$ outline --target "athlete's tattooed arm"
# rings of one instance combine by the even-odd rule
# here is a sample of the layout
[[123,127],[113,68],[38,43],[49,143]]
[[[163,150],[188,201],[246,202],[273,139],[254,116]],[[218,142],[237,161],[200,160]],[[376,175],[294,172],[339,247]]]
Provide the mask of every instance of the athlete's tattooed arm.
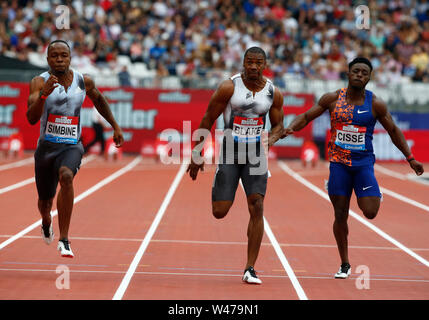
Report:
[[104,117],[114,130],[113,139],[117,147],[120,147],[123,143],[124,139],[123,138],[122,130],[117,123],[111,111],[107,100],[104,96],[95,86],[95,84],[91,77],[85,74],[84,78],[86,93],[93,103],[98,112]]

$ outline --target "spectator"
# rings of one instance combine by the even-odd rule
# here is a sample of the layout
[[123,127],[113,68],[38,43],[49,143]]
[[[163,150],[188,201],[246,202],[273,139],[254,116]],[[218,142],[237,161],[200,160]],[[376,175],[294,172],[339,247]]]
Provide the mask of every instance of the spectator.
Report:
[[[415,78],[425,80],[429,48],[429,0],[419,0],[369,1],[371,20],[371,30],[357,30],[353,7],[359,2],[340,0],[309,0],[291,1],[269,0],[222,1],[218,0],[167,0],[129,1],[107,0],[69,0],[65,2],[71,8],[71,28],[67,30],[55,30],[56,13],[53,5],[62,2],[56,0],[0,1],[0,53],[27,60],[29,52],[43,53],[49,41],[59,38],[67,40],[71,47],[81,47],[76,55],[75,65],[115,66],[116,55],[128,55],[132,62],[144,62],[154,74],[159,62],[166,66],[170,75],[185,73],[189,77],[211,74],[230,74],[240,68],[242,51],[254,44],[263,47],[271,61],[284,60],[302,50],[302,59],[278,63],[279,69],[299,75],[312,78],[337,77],[328,66],[329,61],[333,62],[332,68],[340,73],[340,78],[344,76],[343,65],[360,53],[373,58],[375,72],[383,66],[383,72],[390,74],[395,81],[404,77],[412,80],[414,67],[424,70],[423,76],[419,72]],[[380,59],[387,55],[389,65],[384,66]]]
[[120,86],[125,87],[131,87],[131,85],[130,74],[129,74],[127,66],[123,66],[121,70],[118,74],[118,78],[120,83]]

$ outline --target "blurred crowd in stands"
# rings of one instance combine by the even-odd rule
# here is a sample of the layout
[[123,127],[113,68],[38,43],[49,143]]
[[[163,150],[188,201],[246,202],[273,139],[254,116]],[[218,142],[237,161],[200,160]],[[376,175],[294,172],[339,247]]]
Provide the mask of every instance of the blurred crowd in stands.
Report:
[[[107,67],[122,73],[125,82],[128,70],[118,62],[120,56],[128,56],[132,63],[143,63],[158,76],[213,77],[240,71],[244,51],[251,46],[260,46],[266,51],[269,63],[265,75],[274,80],[276,85],[284,88],[284,74],[291,74],[298,78],[333,80],[345,79],[348,61],[359,55],[369,57],[374,67],[374,78],[381,84],[391,84],[410,81],[429,82],[429,0],[376,0],[362,1],[340,0],[298,0],[294,1],[262,0],[158,0],[151,1],[118,0],[2,0],[0,6],[0,55],[12,56],[27,62],[29,53],[36,52],[44,55],[49,41],[60,38],[68,41],[73,52],[72,67],[84,69],[90,66]],[[370,15],[370,29],[357,29],[355,8],[362,4],[368,5]],[[56,29],[56,20],[61,12],[56,10],[60,4],[68,6],[70,14],[70,30]]]

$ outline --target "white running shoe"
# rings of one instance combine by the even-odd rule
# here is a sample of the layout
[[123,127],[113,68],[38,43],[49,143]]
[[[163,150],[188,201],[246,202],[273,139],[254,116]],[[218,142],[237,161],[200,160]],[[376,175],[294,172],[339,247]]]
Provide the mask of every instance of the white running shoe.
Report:
[[350,264],[346,263],[343,263],[340,267],[338,272],[335,274],[335,278],[340,279],[344,279],[349,278],[347,277],[351,275],[351,268]]
[[251,284],[262,284],[262,281],[257,277],[254,269],[252,268],[254,267],[250,267],[244,271],[244,274],[242,279],[244,283],[245,282]]
[[74,255],[71,249],[70,244],[68,240],[59,240],[57,248],[63,258],[64,257],[73,258],[74,256]]
[[41,230],[41,232],[42,238],[47,245],[49,245],[54,239],[54,235],[52,223],[52,215],[51,218],[51,223],[48,229],[49,230],[45,230],[42,223]]

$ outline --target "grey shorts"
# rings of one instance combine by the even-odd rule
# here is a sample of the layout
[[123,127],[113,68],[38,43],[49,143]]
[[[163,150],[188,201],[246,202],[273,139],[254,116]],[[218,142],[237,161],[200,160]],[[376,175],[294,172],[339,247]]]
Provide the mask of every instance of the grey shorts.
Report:
[[84,151],[81,141],[77,145],[59,144],[46,141],[43,141],[39,143],[34,155],[35,163],[35,178],[39,199],[46,200],[53,198],[55,196],[59,178],[58,174],[60,167],[65,166],[69,168],[75,176],[79,169]]

